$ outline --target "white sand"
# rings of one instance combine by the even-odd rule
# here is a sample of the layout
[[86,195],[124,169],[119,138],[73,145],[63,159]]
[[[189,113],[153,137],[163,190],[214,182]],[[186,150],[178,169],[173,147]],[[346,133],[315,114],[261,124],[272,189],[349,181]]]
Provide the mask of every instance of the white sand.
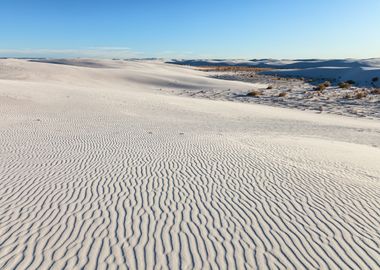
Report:
[[354,80],[358,86],[373,87],[380,87],[380,80],[373,82],[373,78],[380,78],[380,58],[374,58],[370,59],[314,59],[286,60],[267,59],[257,60],[207,60],[172,60],[171,63],[183,65],[200,66],[213,66],[217,65],[222,66],[248,66],[264,68],[271,68],[274,70],[262,72],[262,74],[274,75],[292,77],[301,77],[328,80],[332,80],[338,82],[343,82],[349,80]]
[[[310,83],[296,78],[282,78],[270,75],[266,75],[258,74],[253,71],[235,71],[231,72],[221,71],[207,71],[207,75],[212,78],[227,80],[249,82],[253,84],[242,90],[230,88],[218,89],[195,89],[191,88],[167,89],[163,88],[160,91],[177,95],[201,98],[268,105],[271,106],[312,111],[318,113],[325,113],[355,117],[363,117],[369,119],[380,119],[380,93],[374,89],[352,86],[347,89],[342,89],[336,85],[332,85],[321,91],[316,90],[316,85],[326,82],[323,80]],[[256,91],[260,93],[259,95],[254,97],[246,95],[252,91]],[[285,94],[285,98],[280,96],[281,93]],[[363,96],[357,98],[358,93]]]
[[25,60],[0,60],[0,269],[102,269],[147,268],[198,269],[202,268],[241,269],[271,268],[292,269],[380,269],[380,121],[350,118],[255,105],[175,96],[161,93],[158,89],[246,89],[250,84],[206,78],[204,73],[188,68],[154,62],[79,61],[56,64],[29,62]]
[[[208,76],[220,79],[242,81],[256,84],[253,88],[241,91],[234,89],[210,89],[198,91],[191,89],[177,89],[173,91],[163,89],[164,92],[171,92],[178,95],[251,103],[303,110],[309,110],[318,112],[357,117],[363,117],[371,119],[380,119],[380,58],[362,60],[354,59],[330,60],[275,60],[269,59],[257,60],[173,60],[167,63],[200,67],[209,66],[243,66],[265,68],[271,68],[269,71],[246,70],[220,71],[208,68],[200,70],[207,71]],[[354,85],[342,90],[338,83],[354,80]],[[327,81],[332,85],[321,91],[316,91],[316,86]],[[253,98],[246,95],[253,90],[258,91],[260,95]],[[280,93],[286,96],[281,98]]]

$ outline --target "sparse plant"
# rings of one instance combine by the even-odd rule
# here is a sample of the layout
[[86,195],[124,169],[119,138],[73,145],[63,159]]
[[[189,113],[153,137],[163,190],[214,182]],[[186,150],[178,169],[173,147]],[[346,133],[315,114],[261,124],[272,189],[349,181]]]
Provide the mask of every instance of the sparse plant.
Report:
[[343,89],[347,89],[351,88],[352,84],[351,84],[347,82],[342,82],[338,84],[339,88]]
[[326,87],[325,83],[322,83],[320,84],[316,87],[315,88],[316,91],[322,91],[326,89]]
[[326,88],[331,86],[331,82],[329,81],[325,81],[323,84]]
[[356,92],[355,97],[357,99],[361,99],[367,97],[368,93],[365,91],[358,91],[360,92]]
[[370,93],[374,95],[380,95],[380,88],[376,89],[371,90],[371,92]]
[[272,70],[269,68],[262,68],[246,66],[198,66],[197,69],[208,72],[212,71],[221,72],[241,72],[239,71],[246,72],[258,72]]
[[252,91],[248,93],[247,92],[247,96],[253,97],[257,97],[263,94],[262,93],[262,92],[257,90],[254,90]]

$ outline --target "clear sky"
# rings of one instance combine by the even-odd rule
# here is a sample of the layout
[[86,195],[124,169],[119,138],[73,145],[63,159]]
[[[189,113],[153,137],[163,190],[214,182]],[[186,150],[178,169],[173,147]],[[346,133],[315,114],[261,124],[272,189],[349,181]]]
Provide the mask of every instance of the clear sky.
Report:
[[156,57],[179,58],[361,58],[380,57],[380,0],[187,0],[143,0],[139,1],[121,0],[0,0],[0,56],[95,57]]

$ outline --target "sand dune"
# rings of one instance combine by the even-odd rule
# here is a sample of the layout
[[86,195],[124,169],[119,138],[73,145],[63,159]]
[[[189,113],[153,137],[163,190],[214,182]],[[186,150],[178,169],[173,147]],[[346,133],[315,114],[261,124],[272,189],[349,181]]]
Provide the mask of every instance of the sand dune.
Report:
[[277,60],[273,59],[251,60],[175,60],[169,61],[169,63],[182,65],[199,66],[248,66],[262,68],[271,68],[275,70],[262,72],[261,74],[276,75],[280,76],[313,78],[314,79],[334,80],[337,82],[341,82],[349,80],[354,80],[358,86],[373,87],[380,87],[380,81],[373,82],[374,77],[380,79],[380,58],[374,58],[372,59],[336,59],[330,60],[310,59],[288,60]]
[[[249,61],[235,60],[180,60],[168,62],[182,66],[192,66],[207,73],[210,78],[247,82],[255,84],[252,88],[241,91],[229,88],[204,90],[180,88],[173,91],[163,89],[163,91],[183,96],[190,96],[198,98],[206,98],[233,101],[266,105],[342,115],[355,117],[380,118],[380,59],[356,60],[277,60],[266,59]],[[254,97],[246,94],[256,92]]]
[[252,84],[207,78],[202,72],[157,61],[77,61],[65,60],[64,64],[7,59],[0,61],[0,245],[0,269],[170,269],[379,269],[380,263],[380,121],[317,114],[267,106],[181,97],[162,93],[158,89],[233,89],[237,91],[252,88]]

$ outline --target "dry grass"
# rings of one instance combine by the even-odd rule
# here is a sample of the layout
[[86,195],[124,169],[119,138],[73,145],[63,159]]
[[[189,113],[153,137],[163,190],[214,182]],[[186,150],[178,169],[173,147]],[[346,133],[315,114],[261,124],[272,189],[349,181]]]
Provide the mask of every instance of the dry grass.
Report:
[[241,71],[250,72],[258,72],[271,70],[271,68],[262,68],[243,66],[203,66],[201,67],[197,67],[195,68],[202,71],[211,72],[209,71],[226,72],[237,72]]
[[325,81],[323,84],[326,88],[331,86],[331,82],[329,81]]
[[319,84],[318,86],[314,88],[316,91],[322,91],[326,89],[326,86],[323,84]]
[[351,84],[347,82],[343,82],[338,84],[339,88],[343,89],[347,89],[351,88],[352,84]]
[[252,91],[248,93],[247,92],[247,96],[252,97],[258,97],[263,94],[261,93],[263,92],[256,90],[254,90]]
[[359,91],[355,93],[355,98],[357,99],[361,99],[367,97],[368,93],[365,91]]
[[331,86],[331,83],[328,81],[324,81],[326,82],[319,84],[317,87],[313,88],[317,91],[322,91],[326,89],[326,88]]
[[376,89],[371,90],[371,92],[370,93],[374,95],[380,95],[380,88]]

